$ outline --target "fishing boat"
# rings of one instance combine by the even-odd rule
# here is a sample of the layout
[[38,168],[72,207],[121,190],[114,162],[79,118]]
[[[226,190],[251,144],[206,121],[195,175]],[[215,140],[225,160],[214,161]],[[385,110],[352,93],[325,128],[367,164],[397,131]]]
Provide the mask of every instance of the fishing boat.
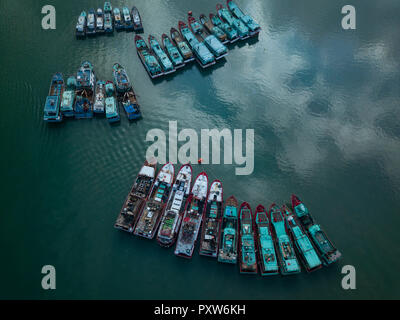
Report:
[[209,34],[213,34],[222,44],[225,44],[229,42],[229,40],[226,33],[220,28],[214,25],[212,21],[205,16],[207,15],[201,14],[200,17],[200,22],[204,27]]
[[115,88],[115,87],[112,81],[107,81],[105,85],[106,96],[105,103],[105,107],[106,117],[109,123],[115,123],[120,122],[120,117],[117,98],[116,96],[117,94]]
[[238,232],[238,203],[235,197],[233,195],[227,199],[225,206],[224,213],[222,218],[221,229],[221,234],[219,250],[218,255],[218,262],[236,264],[237,260],[238,240],[239,239]]
[[164,247],[169,247],[174,244],[181,225],[184,208],[184,205],[190,193],[190,190],[192,178],[192,168],[190,164],[186,164],[181,167],[177,175],[171,191],[170,197],[163,215],[161,221],[157,236],[157,240],[160,245]]
[[78,21],[76,25],[76,37],[80,38],[86,36],[87,20],[87,15],[85,11],[83,11],[78,18]]
[[141,212],[134,233],[135,235],[150,239],[153,239],[158,228],[163,211],[164,213],[165,206],[169,198],[169,196],[174,179],[174,167],[172,163],[167,163],[162,167],[157,176],[148,199]]
[[124,26],[125,30],[129,31],[133,30],[133,25],[132,18],[130,14],[130,10],[126,7],[123,7],[122,12],[123,19],[124,23]]
[[141,210],[144,205],[153,185],[156,171],[157,164],[156,161],[145,161],[136,178],[134,182],[133,186],[126,199],[119,214],[115,224],[115,228],[128,232],[132,233],[136,225],[137,219]]
[[113,66],[113,73],[114,83],[118,92],[120,93],[124,93],[128,91],[128,90],[132,88],[132,86],[126,71],[120,64],[116,63]]
[[205,43],[208,48],[213,54],[217,60],[218,60],[224,57],[228,54],[228,50],[226,46],[221,43],[214,35],[207,33],[202,25],[189,13],[188,23],[192,32],[197,38],[199,42]]
[[170,31],[171,39],[176,46],[183,58],[185,63],[187,63],[195,60],[195,58],[192,51],[186,42],[183,38],[181,34],[177,29],[173,28],[172,27]]
[[216,63],[214,55],[210,51],[204,43],[205,42],[200,42],[192,32],[183,21],[179,21],[179,29],[183,37],[187,42],[189,46],[194,53],[198,62],[202,68],[206,68],[211,66]]
[[74,113],[76,119],[91,118],[93,117],[93,104],[95,89],[96,78],[94,73],[92,64],[87,61],[83,62],[77,73],[77,85],[75,107]]
[[156,56],[160,63],[163,69],[165,75],[170,74],[176,71],[173,64],[158,42],[154,36],[150,35],[149,35],[148,39],[149,43],[152,53]]
[[275,242],[273,238],[273,234],[271,230],[271,225],[267,216],[267,213],[265,209],[261,204],[256,209],[255,215],[256,237],[256,243],[259,261],[260,272],[262,276],[273,275],[279,274],[279,269],[278,260],[276,254]]
[[315,249],[310,240],[298,222],[296,216],[292,213],[288,207],[284,205],[281,209],[285,217],[288,231],[292,238],[296,250],[299,257],[308,273],[319,269],[322,267],[322,263]]
[[276,242],[277,254],[280,265],[280,271],[282,275],[287,275],[299,273],[301,272],[300,266],[296,257],[294,249],[287,232],[285,221],[282,214],[280,208],[276,204],[272,204],[269,211],[270,220],[273,226],[274,235],[274,239]]
[[105,81],[98,80],[96,84],[95,95],[95,100],[94,104],[93,111],[96,114],[104,114],[105,112],[105,108],[106,90],[105,85],[106,85]]
[[164,51],[167,53],[174,66],[175,70],[181,68],[185,66],[185,62],[177,47],[176,47],[168,36],[169,35],[163,34],[162,37],[162,43]]
[[134,6],[131,11],[133,22],[133,28],[135,32],[143,32],[143,27],[141,17],[139,12],[137,8]]
[[62,96],[61,105],[61,111],[64,117],[73,117],[74,115],[74,108],[75,98],[76,84],[77,84],[75,76],[72,76],[67,79],[67,83],[66,88]]
[[60,109],[60,104],[61,98],[63,94],[65,85],[64,84],[63,75],[60,73],[55,73],[52,78],[48,95],[45,102],[44,111],[44,118],[43,118],[45,122],[60,122],[64,119]]
[[114,30],[113,25],[112,14],[109,12],[108,12],[104,14],[104,27],[105,33],[112,34]]
[[231,44],[232,43],[237,42],[235,41],[239,40],[239,36],[237,30],[229,25],[229,24],[223,21],[222,20],[218,15],[215,15],[211,13],[209,17],[213,25],[221,29],[227,36],[227,37]]
[[192,258],[195,245],[200,228],[207,198],[208,184],[208,177],[206,173],[202,172],[197,177],[195,181],[190,195],[187,200],[185,208],[185,212],[179,233],[174,253],[178,256],[186,258]]
[[200,255],[216,258],[218,254],[218,246],[220,238],[221,221],[222,217],[223,197],[223,190],[221,181],[216,180],[211,183],[205,211],[203,221],[203,225],[201,234],[200,247]]
[[114,22],[114,26],[117,31],[123,30],[124,29],[124,25],[122,19],[121,13],[119,8],[114,8],[113,11]]
[[256,249],[255,242],[254,225],[252,213],[250,206],[246,201],[240,207],[240,224],[239,239],[240,273],[245,274],[257,274],[258,270],[257,266]]
[[113,8],[112,10],[112,6],[110,2],[105,2],[104,5],[104,13],[107,14],[105,13],[110,13],[111,15]]
[[329,265],[339,260],[342,255],[328,237],[325,232],[320,225],[316,224],[308,209],[300,199],[296,196],[292,194],[292,206],[295,213],[297,217],[312,241],[316,248],[323,261],[324,265]]
[[149,49],[146,43],[142,38],[141,36],[137,35],[135,37],[135,43],[137,51],[137,53],[141,61],[149,75],[152,79],[157,78],[163,75],[164,74],[160,65],[160,64],[157,59]]
[[87,18],[87,25],[86,34],[89,35],[95,35],[96,33],[96,18],[95,11],[93,8],[89,10]]
[[227,23],[233,28],[237,30],[240,40],[244,40],[250,37],[250,32],[249,28],[245,25],[245,23],[238,19],[234,17],[230,11],[226,8],[224,8],[222,4],[217,4],[217,12],[220,18]]
[[235,2],[231,0],[227,0],[227,6],[232,13],[236,18],[240,20],[249,28],[249,32],[250,36],[255,36],[259,34],[261,30],[261,29],[260,25],[256,22],[255,22],[253,18],[248,15],[247,15],[239,8]]
[[105,32],[104,27],[104,17],[103,10],[100,8],[98,8],[96,14],[96,33],[99,34],[103,34]]
[[120,97],[121,104],[125,112],[128,119],[128,120],[133,121],[131,120],[136,120],[142,117],[140,106],[137,101],[136,95],[133,89],[134,88],[131,88]]

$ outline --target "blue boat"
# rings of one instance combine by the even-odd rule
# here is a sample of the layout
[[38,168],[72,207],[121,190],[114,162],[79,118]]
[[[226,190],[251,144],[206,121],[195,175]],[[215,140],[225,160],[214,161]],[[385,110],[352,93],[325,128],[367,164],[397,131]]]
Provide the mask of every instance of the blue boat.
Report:
[[109,123],[115,123],[120,122],[120,116],[118,108],[118,105],[116,97],[116,92],[114,86],[114,85],[111,81],[107,81],[106,85],[105,86],[106,96],[105,103],[106,117]]
[[165,75],[170,74],[176,71],[176,70],[173,64],[156,39],[153,35],[149,35],[148,39],[149,45],[153,54],[156,56],[160,63],[163,69]]
[[87,25],[86,34],[89,35],[95,35],[96,33],[96,18],[95,11],[94,9],[90,9],[88,13],[87,20]]
[[278,261],[276,253],[275,242],[273,236],[271,224],[267,216],[267,213],[264,206],[260,205],[256,208],[255,218],[256,232],[256,238],[257,250],[259,258],[259,262],[260,270],[262,276],[275,275],[279,274],[279,268]]
[[143,32],[144,29],[143,28],[141,17],[139,12],[137,8],[134,6],[132,9],[131,13],[133,22],[133,27],[135,32]]
[[173,28],[172,27],[170,31],[171,39],[176,46],[183,58],[185,63],[187,63],[195,60],[194,54],[190,48],[187,43],[183,38],[181,34],[177,29]]
[[64,84],[63,75],[60,73],[55,73],[52,78],[48,95],[45,102],[44,111],[44,118],[43,118],[45,122],[62,122],[63,118],[60,108],[61,97],[62,97],[64,90]]
[[207,33],[212,34],[223,44],[225,44],[229,42],[229,40],[226,33],[219,27],[214,25],[212,21],[205,16],[207,15],[201,14],[199,19],[201,24],[203,25],[207,32]]
[[112,12],[112,6],[110,2],[105,2],[104,5],[104,14],[109,13],[111,14]]
[[105,32],[104,25],[104,16],[103,12],[101,8],[98,8],[96,14],[96,33],[101,34],[103,34]]
[[207,33],[202,25],[189,13],[188,22],[189,26],[192,32],[197,38],[201,42],[205,43],[209,49],[214,55],[217,61],[218,60],[224,57],[228,54],[228,50],[226,46],[221,43],[214,35]]
[[258,35],[261,30],[261,29],[260,25],[256,22],[248,15],[244,14],[242,10],[236,5],[236,3],[231,0],[227,0],[227,6],[234,16],[239,19],[249,28],[250,32],[250,36],[254,36]]
[[78,119],[93,118],[93,106],[94,94],[95,90],[96,78],[94,73],[92,64],[87,61],[83,62],[80,68],[77,73],[77,86],[75,108],[75,118]]
[[131,120],[129,121],[140,119],[142,116],[139,104],[138,104],[136,96],[133,90],[133,88],[131,88],[121,96],[121,104],[127,116],[128,120]]
[[218,27],[225,32],[230,43],[233,43],[239,40],[239,36],[237,30],[229,25],[228,23],[222,21],[220,17],[211,13],[210,15],[210,19],[214,26]]
[[112,15],[112,14],[108,12],[104,14],[104,29],[105,33],[112,34],[114,30],[113,26]]
[[76,84],[77,84],[75,76],[72,76],[67,79],[67,83],[66,88],[62,96],[61,105],[61,111],[64,117],[73,117],[74,115],[75,94],[76,88]]
[[123,30],[125,28],[123,23],[121,13],[119,8],[114,8],[113,11],[114,22],[114,26],[117,31]]
[[129,78],[125,69],[119,64],[117,63],[113,65],[113,72],[114,84],[116,88],[118,93],[124,93],[128,91],[132,87]]
[[162,37],[162,42],[164,51],[167,53],[173,64],[176,70],[177,69],[185,66],[185,62],[177,47],[176,47],[168,36],[169,35],[163,34]]
[[227,23],[233,28],[237,30],[239,36],[242,40],[246,39],[250,37],[250,32],[249,28],[245,25],[245,23],[238,19],[234,17],[230,11],[226,8],[224,8],[222,4],[217,4],[217,12],[220,18],[222,19]]
[[87,20],[87,15],[85,11],[84,11],[80,14],[76,27],[76,37],[80,38],[86,36]]
[[146,43],[142,38],[141,36],[137,35],[135,37],[135,44],[137,51],[137,53],[141,61],[149,75],[152,79],[157,78],[163,75],[164,74],[160,65],[160,64],[157,59],[149,49]]
[[130,31],[134,29],[134,27],[132,19],[130,12],[130,11],[127,7],[123,7],[122,12],[123,19],[124,23],[125,30]]
[[280,270],[282,275],[287,275],[300,273],[301,269],[299,264],[292,244],[287,231],[285,221],[282,214],[280,208],[276,204],[272,204],[269,213],[270,217],[270,221],[272,222],[274,232],[274,236],[276,243],[277,253],[280,265]]
[[214,55],[210,51],[204,43],[199,41],[196,37],[183,21],[179,21],[179,29],[183,37],[187,42],[189,46],[194,53],[198,62],[202,68],[206,68],[211,66],[215,64],[216,62]]
[[322,263],[315,249],[310,240],[307,236],[298,222],[296,216],[284,205],[282,208],[282,212],[284,213],[287,225],[288,230],[292,237],[293,242],[297,251],[298,255],[302,261],[305,268],[306,268],[307,272],[311,272],[322,268]]

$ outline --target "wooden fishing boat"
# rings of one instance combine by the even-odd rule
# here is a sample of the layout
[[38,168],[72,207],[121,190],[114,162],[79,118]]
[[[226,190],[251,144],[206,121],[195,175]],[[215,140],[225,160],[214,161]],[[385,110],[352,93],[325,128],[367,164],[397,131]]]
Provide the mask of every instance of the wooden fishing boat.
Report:
[[76,96],[74,114],[76,119],[85,119],[93,117],[93,109],[95,90],[96,79],[92,64],[88,61],[84,61],[78,71],[76,76],[77,82]]
[[65,87],[62,73],[55,73],[52,78],[48,95],[45,102],[44,111],[44,116],[43,120],[46,122],[60,122],[63,120],[63,116],[60,107],[61,98],[64,92]]
[[173,42],[176,46],[180,53],[184,59],[184,62],[187,63],[195,60],[194,54],[178,30],[174,28],[171,28],[170,32],[171,38]]
[[129,121],[130,120],[131,121],[136,120],[141,118],[142,116],[139,103],[138,103],[136,95],[133,89],[133,87],[126,92],[124,94],[120,95],[120,100],[122,107],[124,110]]
[[111,12],[108,12],[104,13],[104,27],[105,33],[110,34],[112,34],[114,31],[112,16],[112,14]]
[[213,13],[210,13],[209,18],[210,16],[210,20],[213,24],[215,26],[219,28],[225,32],[230,43],[233,43],[240,39],[237,30],[229,25],[229,24],[223,21],[222,20],[218,15],[214,15]]
[[121,12],[119,8],[114,8],[113,11],[114,22],[114,26],[117,31],[123,30],[124,29],[124,25],[122,19]]
[[86,34],[89,35],[95,35],[96,33],[96,15],[94,10],[93,8],[89,10],[87,18],[87,25]]
[[138,55],[147,72],[152,79],[154,79],[164,75],[164,73],[162,69],[160,64],[157,59],[154,55],[149,49],[145,41],[143,40],[141,36],[137,35],[135,37],[135,43]]
[[151,51],[158,60],[163,69],[164,75],[170,74],[175,72],[176,70],[173,63],[172,62],[162,48],[157,40],[153,35],[149,35],[148,40]]
[[168,55],[173,64],[175,69],[177,69],[181,68],[185,66],[185,62],[177,47],[176,47],[168,36],[169,35],[163,34],[162,37],[162,45],[164,50]]
[[125,7],[123,7],[122,12],[123,21],[125,30],[130,31],[134,30],[134,27],[132,19],[129,8]]
[[105,32],[104,27],[104,14],[102,9],[100,8],[98,8],[96,14],[96,34],[103,34]]
[[221,226],[220,239],[219,243],[218,262],[236,264],[237,260],[238,247],[239,237],[238,230],[239,220],[238,216],[239,212],[238,207],[238,202],[234,196],[232,196],[227,199],[224,210]]
[[119,214],[115,224],[115,228],[128,232],[132,233],[136,225],[139,214],[145,203],[148,197],[153,185],[156,171],[157,163],[156,161],[145,161],[134,182],[133,186],[126,199]]
[[172,163],[166,163],[161,169],[158,174],[154,183],[148,199],[142,209],[134,232],[135,235],[150,239],[153,239],[157,231],[163,211],[168,200],[174,179],[174,167]]
[[114,83],[118,93],[124,93],[131,89],[132,87],[130,80],[124,67],[117,63],[116,62],[113,66],[113,73]]
[[170,247],[175,243],[181,224],[184,211],[184,206],[190,193],[192,177],[192,168],[190,164],[186,164],[181,167],[177,175],[173,186],[171,192],[170,198],[168,202],[162,218],[157,236],[157,240],[160,245],[164,247]]
[[105,104],[106,94],[105,85],[106,85],[105,81],[98,80],[96,84],[95,95],[95,100],[93,110],[95,114],[104,114],[105,112]]
[[250,36],[256,36],[260,33],[261,29],[260,25],[256,22],[255,22],[253,18],[246,14],[239,8],[235,2],[231,0],[227,0],[227,6],[234,16],[239,19],[249,28],[249,32]]
[[246,201],[240,207],[240,220],[239,243],[239,253],[240,259],[239,263],[240,273],[245,274],[257,274],[258,271],[256,253],[255,237],[254,230],[254,223],[252,213],[250,206]]
[[205,30],[210,34],[212,34],[223,44],[225,44],[229,42],[229,40],[226,33],[220,28],[219,27],[214,25],[211,19],[208,19],[205,14],[201,14],[199,19],[200,23],[204,26]]
[[85,11],[83,11],[80,15],[78,19],[78,21],[76,25],[76,37],[78,38],[82,38],[86,36],[87,20],[87,15]]
[[224,8],[222,4],[217,4],[216,8],[218,16],[225,22],[229,24],[232,28],[236,29],[241,40],[244,40],[249,38],[250,36],[250,32],[249,28],[245,25],[245,23],[233,16],[231,12],[226,8]]
[[215,179],[211,184],[204,214],[203,221],[203,225],[201,233],[200,248],[200,255],[216,258],[218,254],[218,249],[220,237],[221,224],[223,203],[223,190],[221,181]]
[[135,32],[142,32],[144,31],[141,17],[139,12],[137,8],[134,6],[131,11],[133,22],[133,27]]
[[106,117],[109,123],[116,123],[120,122],[120,116],[117,99],[117,93],[115,89],[115,87],[112,81],[107,81],[105,85],[106,98],[105,101],[105,107]]
[[67,79],[67,83],[66,88],[62,96],[61,104],[60,108],[63,115],[63,116],[68,117],[73,117],[74,115],[75,94],[76,90],[76,84],[77,84],[75,76],[72,76]]
[[335,262],[337,262],[341,258],[341,254],[339,251],[328,237],[327,235],[320,225],[315,222],[308,209],[300,199],[296,196],[292,194],[292,205],[294,212],[302,225],[304,229],[315,246],[325,266],[326,265],[330,265]]

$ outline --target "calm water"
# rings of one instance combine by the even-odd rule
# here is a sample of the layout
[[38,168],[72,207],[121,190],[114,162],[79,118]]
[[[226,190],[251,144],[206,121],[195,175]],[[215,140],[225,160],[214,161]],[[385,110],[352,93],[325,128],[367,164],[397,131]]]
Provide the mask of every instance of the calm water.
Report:
[[[1,1],[0,5],[0,38],[2,45],[0,89],[2,112],[0,123],[2,153],[0,158],[2,206],[0,220],[1,265],[0,298],[61,299],[65,298],[196,299],[381,298],[400,298],[399,266],[400,134],[399,8],[399,1],[350,1],[357,8],[357,31],[344,31],[340,27],[341,7],[349,1],[310,1],[268,0],[238,1],[263,27],[259,41],[234,45],[226,60],[210,71],[204,72],[194,65],[165,80],[154,83],[149,79],[134,50],[133,33],[76,41],[73,34],[76,19],[81,10],[102,5],[100,1],[51,1],[57,9],[57,31],[41,30],[41,8],[50,1]],[[114,229],[113,224],[124,199],[144,159],[149,143],[145,141],[147,132],[154,127],[168,131],[169,120],[178,120],[178,129],[192,128],[199,132],[203,128],[255,129],[255,170],[251,176],[235,176],[234,165],[214,165],[205,167],[211,179],[220,178],[223,182],[225,195],[235,194],[240,201],[248,201],[251,205],[287,202],[292,192],[300,195],[344,255],[340,263],[312,274],[269,278],[240,276],[236,266],[223,265],[195,254],[192,262],[176,258],[171,250],[162,249],[154,242],[138,239]],[[65,76],[75,73],[82,60],[91,60],[99,78],[110,79],[113,62],[119,62],[126,67],[139,96],[144,120],[130,125],[123,114],[121,126],[110,127],[105,120],[69,121],[58,126],[43,124],[42,111],[51,75],[60,70]],[[215,11],[215,1],[153,1],[135,0],[144,21],[145,35],[167,32],[192,9],[195,15]],[[47,264],[55,265],[57,272],[57,290],[49,293],[41,289],[41,267]],[[349,292],[341,288],[341,268],[349,263],[357,269],[357,290]],[[133,0],[113,1],[113,5],[132,4]],[[201,172],[199,166],[194,166],[195,173]]]

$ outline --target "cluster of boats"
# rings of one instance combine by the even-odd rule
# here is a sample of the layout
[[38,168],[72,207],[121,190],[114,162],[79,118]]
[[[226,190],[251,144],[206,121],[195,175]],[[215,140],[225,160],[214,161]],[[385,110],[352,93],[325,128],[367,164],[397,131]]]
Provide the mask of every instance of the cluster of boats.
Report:
[[329,239],[323,229],[314,220],[304,203],[297,196],[292,195],[291,206],[272,204],[268,210],[260,204],[254,212],[246,201],[240,205],[235,197],[231,195],[224,203],[222,182],[214,179],[209,188],[209,179],[205,171],[199,174],[192,185],[193,172],[190,164],[183,165],[175,177],[174,164],[166,163],[157,174],[157,161],[145,161],[136,178],[115,223],[115,228],[149,239],[156,238],[160,246],[165,247],[175,246],[174,255],[186,258],[192,258],[197,240],[200,239],[199,254],[214,258],[223,263],[239,264],[240,273],[249,274],[273,275],[278,274],[287,275],[300,273],[303,265],[308,273],[334,263],[342,256]]
[[64,117],[69,118],[84,119],[91,118],[95,115],[105,116],[110,123],[120,122],[120,106],[123,108],[129,120],[135,120],[141,117],[140,107],[137,101],[136,96],[126,71],[120,64],[114,64],[113,69],[113,81],[96,80],[96,76],[91,63],[85,60],[81,65],[77,72],[77,74],[69,77],[65,85],[62,73],[56,73],[52,78],[49,93],[44,106],[44,122],[62,122]]
[[148,43],[140,36],[136,34],[135,41],[137,52],[147,72],[152,79],[175,72],[178,69],[183,67],[187,63],[196,60],[203,69],[213,65],[228,54],[228,49],[226,44],[257,36],[261,30],[260,26],[248,15],[243,12],[232,0],[227,0],[227,5],[226,9],[222,4],[217,4],[217,15],[211,13],[208,18],[205,14],[201,14],[198,21],[190,10],[188,17],[187,23],[179,20],[178,29],[172,27],[169,35],[163,33],[160,43],[153,34],[148,37]]
[[114,30],[119,31],[125,30],[128,31],[143,32],[142,20],[138,10],[135,6],[131,9],[124,7],[120,10],[119,8],[113,8],[110,2],[105,2],[104,8],[99,8],[95,11],[92,7],[88,12],[84,11],[79,15],[75,33],[78,38],[83,38],[87,36],[92,36],[102,34],[112,34]]

